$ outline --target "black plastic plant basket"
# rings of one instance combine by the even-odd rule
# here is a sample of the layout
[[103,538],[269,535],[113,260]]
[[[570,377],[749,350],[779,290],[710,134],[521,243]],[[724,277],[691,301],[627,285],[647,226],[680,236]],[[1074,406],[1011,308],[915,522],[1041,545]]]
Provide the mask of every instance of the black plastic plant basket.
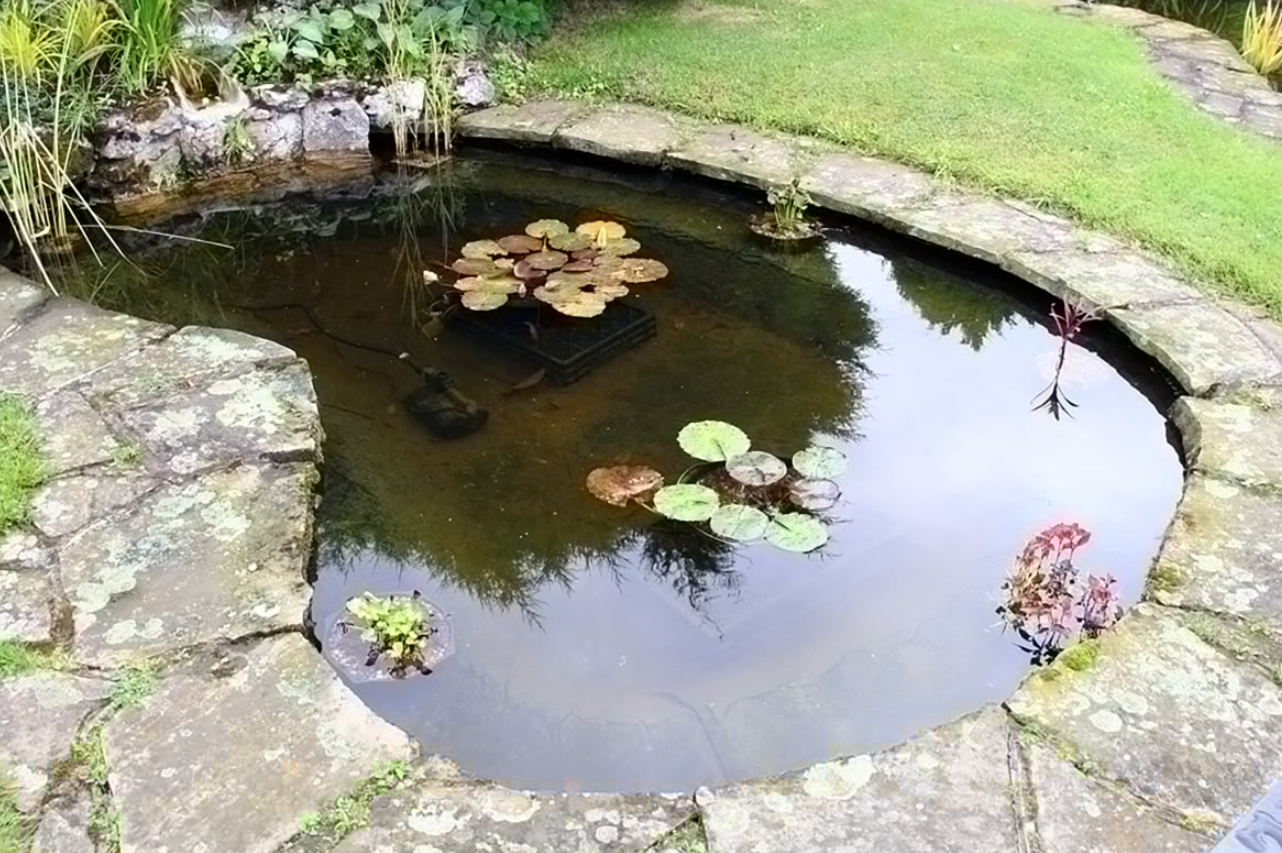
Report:
[[446,319],[450,328],[507,355],[546,369],[548,380],[557,385],[573,383],[618,354],[641,344],[657,334],[657,325],[654,315],[638,305],[622,300],[615,300],[598,317],[578,319],[561,315],[536,302],[533,306],[509,306],[493,311],[478,312],[457,308],[448,312]]

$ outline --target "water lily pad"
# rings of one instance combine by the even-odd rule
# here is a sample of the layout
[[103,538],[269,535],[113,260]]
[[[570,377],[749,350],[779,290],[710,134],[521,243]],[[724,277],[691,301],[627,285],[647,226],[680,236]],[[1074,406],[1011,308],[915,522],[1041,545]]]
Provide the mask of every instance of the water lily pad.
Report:
[[498,241],[498,245],[510,254],[526,254],[539,251],[544,247],[539,239],[522,234],[505,236]]
[[622,238],[608,240],[602,245],[598,244],[601,252],[605,254],[621,257],[634,254],[640,250],[641,246],[640,242],[631,238],[624,237]]
[[487,257],[463,257],[450,264],[453,270],[465,276],[481,276],[493,274],[500,271],[494,260]]
[[517,278],[527,281],[544,278],[546,274],[544,270],[535,269],[526,259],[522,259],[515,264],[512,271]]
[[531,223],[525,227],[525,233],[531,237],[541,239],[546,239],[568,233],[570,229],[568,225],[560,220],[550,219],[543,219]]
[[613,266],[611,274],[623,282],[630,284],[637,284],[657,281],[666,277],[669,273],[668,268],[660,260],[629,258],[621,260]]
[[595,262],[591,259],[586,258],[579,260],[572,260],[565,264],[562,268],[565,272],[575,273],[592,271],[595,267]]
[[626,234],[626,230],[620,223],[608,221],[593,221],[583,223],[576,228],[576,232],[592,239],[597,246],[603,246],[610,240],[622,239]]
[[498,309],[508,302],[509,298],[508,293],[497,291],[475,290],[463,293],[460,301],[464,307],[474,311],[485,311]]
[[808,478],[797,481],[790,486],[790,498],[793,503],[804,509],[812,511],[821,511],[831,508],[840,497],[840,487],[837,482],[827,479]]
[[711,519],[719,507],[719,496],[713,489],[697,484],[679,484],[663,487],[654,494],[654,508],[664,516],[678,521],[699,522]]
[[462,247],[461,255],[466,258],[489,258],[506,254],[506,250],[497,241],[485,239],[469,242]]
[[529,254],[524,260],[532,267],[538,270],[549,271],[558,269],[565,265],[569,259],[565,253],[549,250]]
[[592,285],[593,292],[608,302],[628,295],[629,289],[627,286],[616,282],[605,282]]
[[591,237],[575,231],[553,236],[548,239],[548,244],[551,248],[568,253],[591,249],[594,245]]
[[765,535],[770,519],[765,513],[754,507],[738,504],[727,504],[719,507],[710,519],[711,530],[719,536],[736,541],[749,541],[758,539]]
[[518,279],[504,275],[499,276],[477,276],[460,279],[453,284],[455,289],[462,292],[474,292],[478,291],[493,292],[508,294],[516,293],[522,290],[522,284]]
[[844,454],[832,448],[819,446],[812,446],[795,453],[792,459],[793,466],[804,478],[829,479],[839,477],[847,471],[847,460]]
[[595,497],[607,503],[618,506],[624,506],[631,500],[640,498],[663,486],[663,476],[658,471],[644,466],[629,466],[625,465],[594,469],[587,477],[586,484],[588,491]]
[[689,423],[678,433],[678,443],[688,454],[697,459],[713,462],[722,462],[748,452],[751,445],[750,440],[744,432],[734,425],[720,421],[708,420]]
[[765,487],[781,480],[787,475],[787,465],[777,457],[764,451],[751,451],[730,458],[726,463],[726,471],[734,479],[746,485],[756,487]]
[[607,300],[596,294],[585,289],[582,284],[571,280],[569,275],[556,273],[560,278],[550,278],[546,284],[534,290],[533,296],[564,315],[580,318],[587,318],[597,316],[604,312]]
[[595,260],[601,256],[600,251],[594,247],[590,247],[578,250],[570,250],[572,260]]
[[497,269],[505,271],[510,271],[514,269],[516,263],[516,259],[511,257],[499,257],[493,259],[493,264]]
[[784,550],[799,553],[807,553],[815,550],[826,544],[829,538],[828,531],[822,522],[813,516],[804,513],[790,512],[777,515],[771,518],[765,533],[767,541]]

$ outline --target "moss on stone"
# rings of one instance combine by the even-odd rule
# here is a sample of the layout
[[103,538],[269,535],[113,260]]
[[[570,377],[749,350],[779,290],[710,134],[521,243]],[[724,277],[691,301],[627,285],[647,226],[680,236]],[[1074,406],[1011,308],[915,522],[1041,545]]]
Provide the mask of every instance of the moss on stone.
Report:
[[1211,812],[1182,812],[1178,821],[1181,828],[1189,832],[1204,834],[1211,834],[1223,828],[1219,816]]
[[1158,562],[1150,572],[1147,583],[1147,588],[1150,595],[1161,593],[1174,593],[1180,590],[1185,584],[1187,580],[1183,571],[1170,563]]
[[9,640],[0,640],[0,679],[18,676],[44,670],[61,670],[70,668],[71,662],[65,653],[59,650],[48,650]]
[[1055,662],[1077,672],[1083,672],[1089,670],[1098,661],[1100,654],[1100,648],[1098,640],[1092,639],[1083,639],[1060,654]]

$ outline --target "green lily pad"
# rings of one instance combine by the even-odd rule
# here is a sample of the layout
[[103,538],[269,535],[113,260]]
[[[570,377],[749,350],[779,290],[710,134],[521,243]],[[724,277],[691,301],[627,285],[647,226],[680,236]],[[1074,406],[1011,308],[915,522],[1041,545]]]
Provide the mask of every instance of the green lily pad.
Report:
[[782,480],[787,473],[787,467],[785,463],[773,455],[763,451],[751,451],[734,457],[726,461],[726,471],[733,479],[748,486],[759,487],[767,486]]
[[819,446],[811,446],[796,453],[792,459],[793,466],[804,478],[823,479],[835,479],[847,471],[847,460],[844,454],[832,448]]
[[749,541],[758,539],[765,535],[770,519],[765,513],[754,507],[738,504],[727,504],[719,507],[710,519],[710,525],[712,532],[724,538],[736,541]]
[[742,430],[733,425],[722,421],[709,420],[693,422],[685,426],[678,435],[678,443],[688,454],[697,459],[714,462],[724,462],[731,458],[747,453],[751,446],[750,439]]
[[798,553],[807,553],[815,550],[826,544],[829,538],[828,532],[823,523],[813,516],[804,513],[790,512],[777,515],[772,517],[765,533],[766,540],[780,549]]
[[718,494],[712,489],[698,484],[679,484],[664,487],[654,494],[654,508],[661,514],[674,520],[692,522],[706,521],[713,517],[719,507],[720,501]]

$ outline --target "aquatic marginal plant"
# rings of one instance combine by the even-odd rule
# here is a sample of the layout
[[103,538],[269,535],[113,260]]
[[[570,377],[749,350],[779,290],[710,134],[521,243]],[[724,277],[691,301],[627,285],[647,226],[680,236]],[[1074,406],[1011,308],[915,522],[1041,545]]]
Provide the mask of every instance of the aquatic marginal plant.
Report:
[[794,179],[788,183],[774,186],[768,190],[767,201],[771,208],[766,214],[755,217],[750,221],[750,227],[757,233],[776,240],[802,240],[815,236],[818,232],[812,223],[806,219],[805,214],[811,203],[810,195],[801,187],[799,179]]
[[1029,541],[1017,557],[1002,586],[1002,598],[996,610],[1004,625],[1012,628],[1023,642],[1021,649],[1031,655],[1035,664],[1049,663],[1063,651],[1067,642],[1077,633],[1086,639],[1095,639],[1121,616],[1115,579],[1110,575],[1087,575],[1083,581],[1073,561],[1077,551],[1089,542],[1092,534],[1078,524],[1058,523],[1041,531]]
[[1078,335],[1085,324],[1098,318],[1098,311],[1086,309],[1065,300],[1051,312],[1051,320],[1056,334],[1061,340],[1051,382],[1038,394],[1038,401],[1034,407],[1034,411],[1045,410],[1057,420],[1064,413],[1071,414],[1065,407],[1076,408],[1077,404],[1067,397],[1060,386],[1069,344]]
[[749,437],[737,427],[721,421],[700,421],[687,424],[678,434],[678,444],[697,461],[668,486],[659,472],[643,466],[618,466],[594,469],[587,477],[587,489],[600,500],[619,506],[635,501],[670,520],[707,526],[709,534],[727,542],[746,542],[762,539],[784,550],[806,553],[826,545],[830,534],[816,513],[832,506],[841,495],[835,479],[846,471],[846,458],[838,450],[817,446],[805,448],[786,461],[768,452],[752,449]]
[[[361,639],[371,644],[366,666],[373,666],[380,656],[387,656],[391,661],[390,672],[394,677],[403,677],[411,666],[427,673],[423,660],[425,645],[433,631],[426,613],[419,603],[421,596],[416,590],[410,597],[398,596],[381,597],[368,592],[347,601],[346,610],[354,618],[354,626],[361,629]],[[345,632],[352,624],[343,622],[339,624]]]

